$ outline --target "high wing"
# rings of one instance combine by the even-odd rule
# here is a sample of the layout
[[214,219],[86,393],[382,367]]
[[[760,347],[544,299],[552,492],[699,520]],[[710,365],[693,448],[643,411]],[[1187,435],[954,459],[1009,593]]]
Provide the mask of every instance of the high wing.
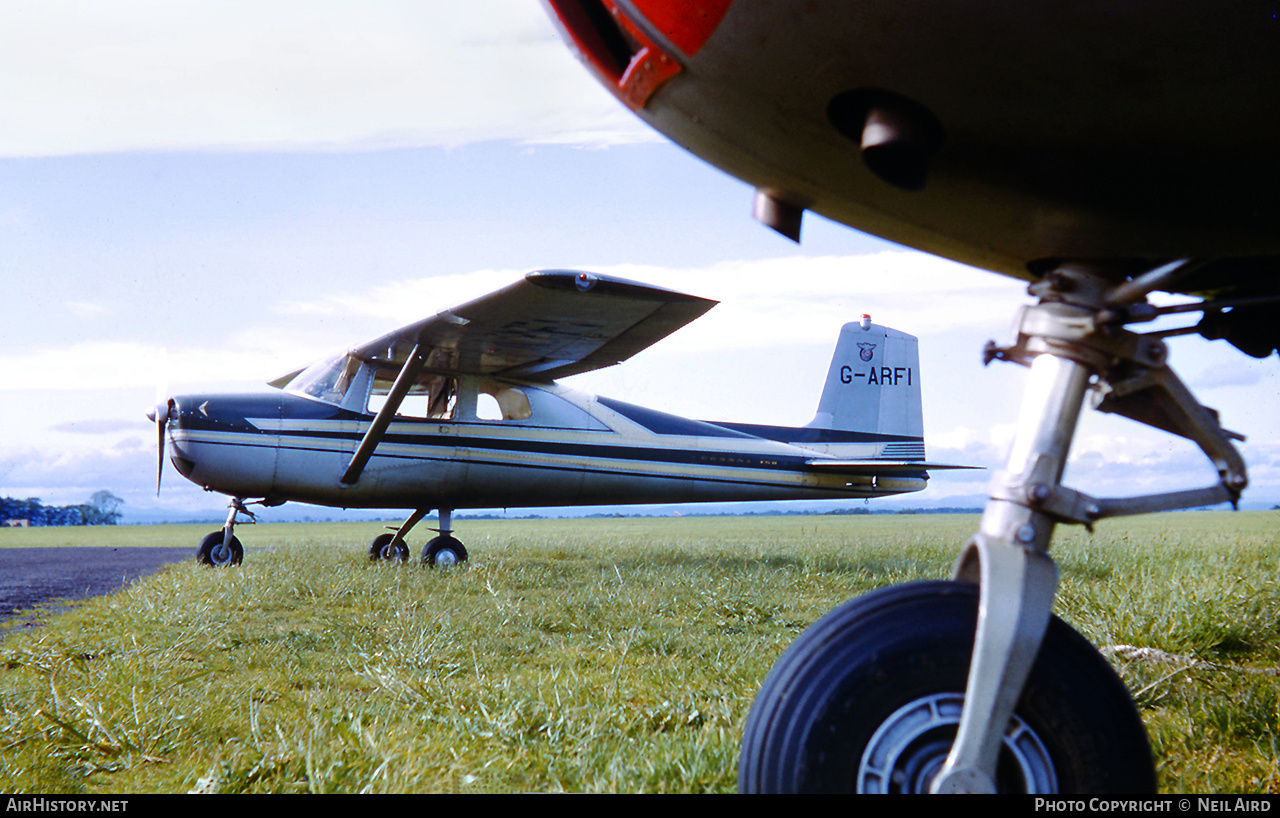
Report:
[[[419,384],[419,378],[443,375],[489,375],[544,382],[617,364],[699,317],[719,302],[621,279],[577,271],[553,270],[530,272],[520,281],[480,298],[402,328],[349,351],[346,361],[363,361],[375,368],[374,391],[388,396],[364,434],[341,479],[342,484],[355,484],[406,396]],[[283,387],[291,375],[271,383]]]
[[442,374],[498,375],[536,381],[548,381],[613,365],[628,358],[704,314],[719,302],[616,278],[577,271],[551,270],[532,272],[507,287],[402,328],[351,350],[353,357],[399,371],[417,346],[424,371]]

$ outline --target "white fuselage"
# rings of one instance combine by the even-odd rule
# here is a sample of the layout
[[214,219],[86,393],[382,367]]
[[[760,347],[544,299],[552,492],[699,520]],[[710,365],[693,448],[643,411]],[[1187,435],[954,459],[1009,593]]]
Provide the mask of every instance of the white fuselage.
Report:
[[[532,408],[529,418],[505,420],[394,419],[356,482],[346,486],[340,479],[374,415],[288,392],[259,395],[200,395],[175,398],[176,412],[169,426],[171,458],[184,475],[205,488],[238,497],[261,497],[271,501],[291,500],[338,507],[415,508],[467,508],[877,497],[923,489],[927,482],[922,439],[825,429],[752,426],[700,422],[578,393],[555,384],[521,384]],[[814,468],[814,460],[859,460],[858,466]],[[879,474],[873,465],[878,458],[900,464]],[[920,461],[919,470],[900,468],[904,459]]]

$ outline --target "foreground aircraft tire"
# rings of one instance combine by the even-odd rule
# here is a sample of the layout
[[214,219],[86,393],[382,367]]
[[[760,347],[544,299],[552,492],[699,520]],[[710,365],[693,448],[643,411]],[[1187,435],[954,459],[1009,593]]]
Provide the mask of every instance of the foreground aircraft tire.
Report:
[[394,534],[387,533],[379,535],[372,540],[369,550],[369,557],[371,561],[396,561],[405,562],[409,559],[410,553],[408,546],[402,540],[392,547],[392,543],[395,538]]
[[218,567],[239,565],[243,558],[243,549],[238,539],[232,535],[228,547],[223,548],[224,532],[220,530],[211,533],[202,540],[197,553],[197,561],[205,565]]
[[434,567],[447,567],[464,563],[468,557],[465,547],[457,540],[450,536],[442,535],[429,541],[424,548],[422,556],[422,564]]
[[[885,588],[849,601],[811,626],[774,665],[756,698],[746,724],[739,763],[739,789],[743,792],[924,792],[947,756],[956,731],[975,631],[978,587],[959,582],[921,582]],[[1083,637],[1054,616],[1012,722],[999,763],[997,785],[1001,792],[1118,793],[1154,792],[1156,784],[1152,756],[1143,725],[1125,687],[1110,665]]]

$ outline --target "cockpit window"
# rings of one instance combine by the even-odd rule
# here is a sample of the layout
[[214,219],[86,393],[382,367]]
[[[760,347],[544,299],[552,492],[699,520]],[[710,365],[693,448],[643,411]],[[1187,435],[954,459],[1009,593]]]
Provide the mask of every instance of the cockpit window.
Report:
[[327,359],[307,367],[286,385],[285,389],[290,392],[305,395],[333,404],[341,404],[361,364],[359,360],[349,355],[343,354]]

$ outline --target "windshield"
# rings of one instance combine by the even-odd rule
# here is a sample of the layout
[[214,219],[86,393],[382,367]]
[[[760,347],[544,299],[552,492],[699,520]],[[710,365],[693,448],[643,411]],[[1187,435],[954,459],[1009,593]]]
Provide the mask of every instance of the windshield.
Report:
[[360,360],[345,354],[333,357],[309,366],[300,373],[285,387],[287,391],[310,396],[329,403],[340,404],[344,398],[360,365]]

